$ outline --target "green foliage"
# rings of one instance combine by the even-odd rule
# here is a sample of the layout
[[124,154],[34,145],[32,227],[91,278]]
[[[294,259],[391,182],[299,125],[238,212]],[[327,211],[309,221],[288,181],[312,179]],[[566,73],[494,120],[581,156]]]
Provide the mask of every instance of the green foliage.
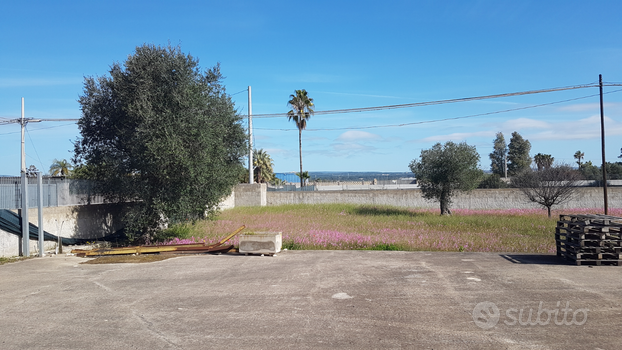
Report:
[[483,173],[478,167],[478,163],[480,158],[476,150],[475,146],[469,146],[464,142],[457,144],[450,141],[442,145],[439,143],[435,144],[431,149],[421,151],[420,160],[414,159],[409,166],[411,170],[415,175],[425,198],[440,201],[441,215],[451,214],[450,207],[452,198],[457,191],[469,191],[475,188],[479,183]]
[[544,169],[548,169],[552,167],[554,161],[554,157],[553,156],[549,154],[545,154],[539,153],[534,156],[534,161],[536,164],[538,170],[540,171]]
[[581,168],[582,162],[581,162],[585,155],[584,152],[582,152],[579,150],[575,152],[574,157],[577,161],[578,167]]
[[142,235],[147,239],[163,224],[196,219],[215,211],[220,200],[230,193],[239,176],[246,144],[245,133],[230,97],[225,92],[219,65],[202,72],[193,56],[182,54],[179,47],[142,45],[123,64],[115,63],[110,67],[109,76],[85,78],[83,95],[79,99],[82,115],[78,124],[81,136],[74,144],[74,163],[87,167],[84,176],[97,182],[95,190],[109,201],[132,201],[136,204],[125,215],[126,230],[129,236]]
[[192,237],[193,233],[193,228],[191,224],[185,223],[179,223],[172,226],[166,229],[157,231],[151,238],[153,242],[162,242],[171,240],[175,238],[184,239],[188,239]]
[[55,158],[51,165],[49,170],[49,174],[52,176],[68,176],[72,173],[73,166],[70,162],[65,159],[60,160],[56,159]]
[[[293,120],[295,123],[299,131],[299,147],[300,169],[300,173],[303,173],[301,142],[301,133],[306,127],[307,121],[314,112],[314,106],[313,99],[309,97],[306,89],[295,90],[295,93],[290,95],[290,99],[287,104],[292,108],[287,114],[289,120]],[[304,180],[301,176],[301,189],[304,185]]]
[[501,180],[501,179],[500,175],[499,175],[495,173],[488,175],[484,175],[484,179],[482,180],[478,186],[478,188],[483,189],[493,189],[506,188],[509,186],[508,185],[505,181]]
[[[602,184],[603,176],[601,167],[593,165],[591,161],[583,163],[579,169],[584,178],[588,180],[595,180]],[[606,162],[607,180],[613,180],[622,179],[622,162],[617,162],[613,163],[609,162]]]
[[254,175],[257,183],[264,183],[271,182],[275,179],[275,175],[273,169],[273,161],[268,153],[262,149],[258,150],[254,149],[253,153]]
[[508,146],[508,175],[513,176],[530,167],[532,160],[529,153],[531,149],[531,145],[529,141],[525,139],[517,132],[513,132],[512,137]]
[[369,250],[392,251],[397,251],[406,250],[393,243],[380,243],[372,246]]
[[507,154],[508,149],[505,141],[504,136],[501,132],[497,132],[495,140],[493,140],[493,152],[489,154],[491,162],[491,169],[492,173],[501,176],[505,176],[505,158]]

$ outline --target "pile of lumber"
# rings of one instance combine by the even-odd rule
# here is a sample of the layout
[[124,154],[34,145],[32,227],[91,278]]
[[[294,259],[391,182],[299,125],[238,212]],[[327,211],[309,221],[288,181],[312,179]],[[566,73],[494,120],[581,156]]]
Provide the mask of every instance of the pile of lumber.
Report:
[[555,236],[557,251],[557,255],[573,262],[579,265],[611,265],[620,266],[622,261],[622,256],[621,252],[622,244],[622,218],[618,217],[603,215],[566,215],[562,214],[557,224]]
[[198,243],[170,245],[150,245],[134,246],[115,248],[104,248],[87,250],[85,249],[75,249],[71,252],[80,257],[90,257],[108,255],[149,254],[200,254],[209,253],[228,252],[234,249],[233,244],[224,244],[243,230],[246,226],[242,226],[218,242],[211,244]]

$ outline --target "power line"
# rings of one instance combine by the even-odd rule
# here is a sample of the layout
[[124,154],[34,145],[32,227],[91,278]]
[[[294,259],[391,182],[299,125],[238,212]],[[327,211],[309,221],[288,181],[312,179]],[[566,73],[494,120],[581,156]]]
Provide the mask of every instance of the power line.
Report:
[[[396,109],[445,104],[490,99],[506,97],[536,94],[550,92],[562,91],[595,87],[599,86],[598,84],[590,83],[591,84],[586,84],[562,87],[509,93],[462,98],[441,100],[403,104],[393,105],[388,105],[372,107],[355,108],[320,111],[315,111],[313,115],[337,114],[374,111]],[[256,114],[252,116],[255,118],[274,118],[287,116],[287,113],[273,113],[271,114]],[[606,86],[622,86],[622,84],[610,84]]]
[[[592,97],[599,96],[599,94],[585,96],[547,103],[516,108],[471,115],[466,116],[454,117],[439,119],[414,122],[397,124],[382,125],[359,127],[330,128],[322,129],[305,129],[305,131],[325,131],[348,130],[373,129],[374,128],[400,127],[414,125],[432,123],[453,120],[465,119],[489,115],[504,113],[515,111],[535,108],[550,105],[568,102]],[[298,129],[281,129],[259,128],[254,128],[260,130],[283,131],[298,131]],[[605,93],[608,94],[622,91],[622,89],[612,91]]]

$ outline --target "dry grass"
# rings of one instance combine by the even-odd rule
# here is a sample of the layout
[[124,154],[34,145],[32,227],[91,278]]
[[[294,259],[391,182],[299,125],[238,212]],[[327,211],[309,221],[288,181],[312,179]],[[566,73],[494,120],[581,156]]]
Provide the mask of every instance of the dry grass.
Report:
[[98,257],[94,259],[83,262],[80,264],[105,264],[128,263],[148,263],[164,260],[175,257],[177,256],[173,255],[147,254],[142,254],[140,255],[126,255],[104,256]]

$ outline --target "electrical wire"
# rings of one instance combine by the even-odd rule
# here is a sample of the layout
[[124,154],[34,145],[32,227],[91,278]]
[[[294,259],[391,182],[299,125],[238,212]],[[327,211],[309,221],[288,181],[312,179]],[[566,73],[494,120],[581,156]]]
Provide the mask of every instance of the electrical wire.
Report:
[[[412,103],[404,104],[357,108],[343,109],[320,111],[314,111],[313,115],[337,114],[374,111],[396,109],[445,104],[498,98],[514,96],[518,96],[561,91],[587,88],[600,86],[597,84],[581,84],[583,85],[578,85],[554,88],[508,93],[471,97],[451,99]],[[287,116],[287,113],[274,113],[270,114],[254,114],[252,118],[274,118]]]
[[230,96],[234,96],[243,92],[249,91],[247,90],[249,89],[245,89],[241,91],[240,91],[230,95]]
[[41,169],[43,169],[43,164],[39,156],[35,145],[31,137],[29,132],[28,127],[23,128],[25,129],[31,144],[34,150],[38,160],[41,166]]
[[[595,94],[586,96],[558,101],[535,105],[490,112],[458,117],[454,117],[439,119],[422,121],[407,123],[371,126],[359,127],[330,128],[320,129],[305,129],[305,131],[325,131],[348,130],[354,130],[378,128],[399,127],[422,124],[432,123],[453,120],[465,119],[489,115],[504,113],[515,111],[535,108],[550,105],[568,102],[598,96],[600,94]],[[253,128],[256,130],[285,131],[298,131],[298,129],[281,129],[259,128]],[[610,91],[603,94],[608,94],[622,91],[622,89]]]

